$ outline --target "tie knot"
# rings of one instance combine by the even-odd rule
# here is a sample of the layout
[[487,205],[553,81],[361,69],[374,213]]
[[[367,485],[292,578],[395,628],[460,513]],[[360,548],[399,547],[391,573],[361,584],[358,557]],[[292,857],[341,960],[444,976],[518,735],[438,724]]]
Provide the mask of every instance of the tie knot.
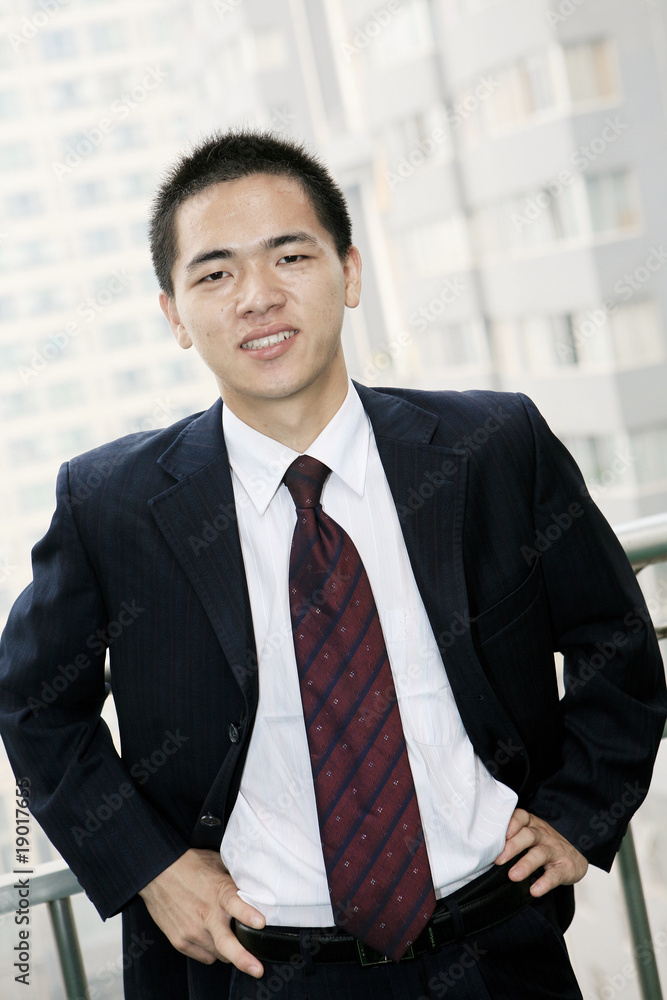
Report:
[[293,462],[286,471],[284,477],[284,482],[291,494],[297,509],[317,507],[320,503],[321,492],[325,481],[331,470],[318,460],[306,455],[301,455]]

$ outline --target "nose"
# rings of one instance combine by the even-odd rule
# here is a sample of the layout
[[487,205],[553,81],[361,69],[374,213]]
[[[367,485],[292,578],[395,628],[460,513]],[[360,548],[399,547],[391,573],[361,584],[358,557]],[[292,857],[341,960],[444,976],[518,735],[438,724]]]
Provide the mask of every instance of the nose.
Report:
[[285,304],[286,298],[285,293],[281,286],[278,276],[271,266],[251,265],[245,267],[238,277],[236,306],[237,314],[241,317],[255,313],[262,316],[274,307],[279,308]]

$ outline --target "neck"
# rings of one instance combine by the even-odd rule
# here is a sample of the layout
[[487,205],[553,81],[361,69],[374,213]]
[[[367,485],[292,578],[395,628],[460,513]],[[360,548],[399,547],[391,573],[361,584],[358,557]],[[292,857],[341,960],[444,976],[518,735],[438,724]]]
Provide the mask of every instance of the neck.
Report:
[[340,408],[346,397],[348,389],[347,371],[343,370],[343,377],[336,379],[324,388],[318,383],[296,394],[282,398],[247,398],[221,390],[223,401],[237,417],[257,431],[300,453],[304,452],[319,435]]

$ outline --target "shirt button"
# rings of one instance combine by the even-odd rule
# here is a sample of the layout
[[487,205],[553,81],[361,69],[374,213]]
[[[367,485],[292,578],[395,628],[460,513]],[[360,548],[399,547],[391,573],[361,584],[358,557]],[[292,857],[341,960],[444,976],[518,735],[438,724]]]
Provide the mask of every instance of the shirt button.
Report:
[[230,742],[234,744],[238,743],[240,736],[238,728],[235,724],[231,723],[228,728],[228,734]]
[[200,822],[203,825],[207,827],[217,827],[221,825],[221,821],[218,817],[211,814],[212,813],[208,813],[201,817]]

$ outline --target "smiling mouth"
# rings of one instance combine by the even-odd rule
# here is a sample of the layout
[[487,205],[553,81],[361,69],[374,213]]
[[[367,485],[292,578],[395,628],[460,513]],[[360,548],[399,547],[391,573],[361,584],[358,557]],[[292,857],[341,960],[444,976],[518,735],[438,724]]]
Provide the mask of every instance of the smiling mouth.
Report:
[[275,334],[243,343],[241,347],[246,350],[255,350],[276,345],[285,340],[290,339],[300,331],[296,329],[289,331],[285,331]]

